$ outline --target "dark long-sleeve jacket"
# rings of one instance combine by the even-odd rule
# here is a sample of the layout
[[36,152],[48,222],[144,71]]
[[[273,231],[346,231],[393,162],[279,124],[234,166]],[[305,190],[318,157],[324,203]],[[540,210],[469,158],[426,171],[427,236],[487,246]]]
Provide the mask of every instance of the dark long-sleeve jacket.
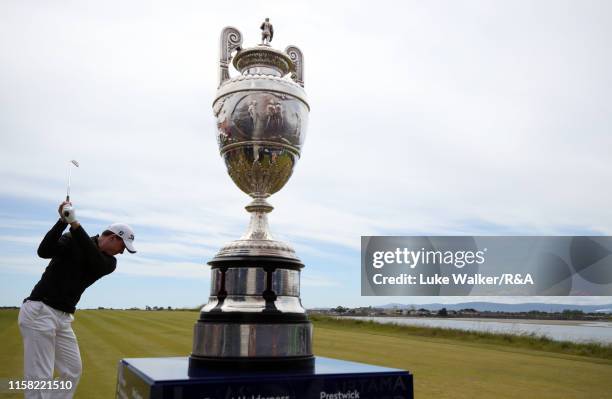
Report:
[[27,299],[41,301],[55,309],[70,313],[75,313],[76,305],[85,289],[102,277],[113,272],[116,267],[116,258],[99,251],[97,242],[98,236],[89,237],[84,229],[80,226],[63,235],[62,234],[68,224],[59,220],[44,237],[38,249],[38,255],[42,258],[51,260],[40,280],[36,285]]

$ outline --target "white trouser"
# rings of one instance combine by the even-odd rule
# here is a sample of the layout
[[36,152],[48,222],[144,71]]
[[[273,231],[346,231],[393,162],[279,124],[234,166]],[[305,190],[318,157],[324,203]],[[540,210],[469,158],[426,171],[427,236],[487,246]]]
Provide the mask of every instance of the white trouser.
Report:
[[67,390],[37,390],[25,391],[24,397],[28,399],[49,398],[72,398],[82,372],[82,364],[77,339],[72,329],[71,324],[74,319],[73,315],[54,309],[39,301],[27,301],[22,304],[19,314],[18,322],[24,344],[24,379],[32,381],[53,379],[54,368],[57,371],[61,380],[71,380],[73,389]]

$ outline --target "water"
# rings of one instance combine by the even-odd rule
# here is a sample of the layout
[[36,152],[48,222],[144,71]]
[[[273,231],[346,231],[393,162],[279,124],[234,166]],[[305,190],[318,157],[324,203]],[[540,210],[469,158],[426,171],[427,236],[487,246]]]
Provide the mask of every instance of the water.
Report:
[[465,330],[484,331],[496,333],[527,334],[534,333],[538,335],[544,335],[554,340],[559,340],[577,342],[595,342],[612,344],[612,322],[566,321],[533,320],[485,319],[449,319],[427,318],[395,317],[350,317],[353,319],[370,320],[380,323],[394,323],[404,325],[411,325]]

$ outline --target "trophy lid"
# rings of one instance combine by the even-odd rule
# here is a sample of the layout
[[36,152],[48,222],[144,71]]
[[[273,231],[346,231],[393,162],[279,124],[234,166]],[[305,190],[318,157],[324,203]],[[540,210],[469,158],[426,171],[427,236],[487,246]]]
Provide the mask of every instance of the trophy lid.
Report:
[[270,68],[279,76],[284,76],[291,72],[295,72],[296,68],[295,64],[287,54],[278,50],[272,48],[268,45],[263,44],[255,47],[240,50],[234,57],[232,62],[235,68],[242,73],[257,73],[256,68],[265,68],[266,71],[271,72]]

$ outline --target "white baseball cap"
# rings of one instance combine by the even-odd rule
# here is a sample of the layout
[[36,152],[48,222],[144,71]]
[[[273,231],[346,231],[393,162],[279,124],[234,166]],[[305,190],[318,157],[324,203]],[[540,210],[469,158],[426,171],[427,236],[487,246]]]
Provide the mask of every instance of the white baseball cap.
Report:
[[133,245],[134,238],[134,234],[133,230],[129,225],[122,223],[115,223],[110,225],[107,229],[115,234],[120,237],[123,241],[128,252],[132,253],[136,253],[136,250]]

